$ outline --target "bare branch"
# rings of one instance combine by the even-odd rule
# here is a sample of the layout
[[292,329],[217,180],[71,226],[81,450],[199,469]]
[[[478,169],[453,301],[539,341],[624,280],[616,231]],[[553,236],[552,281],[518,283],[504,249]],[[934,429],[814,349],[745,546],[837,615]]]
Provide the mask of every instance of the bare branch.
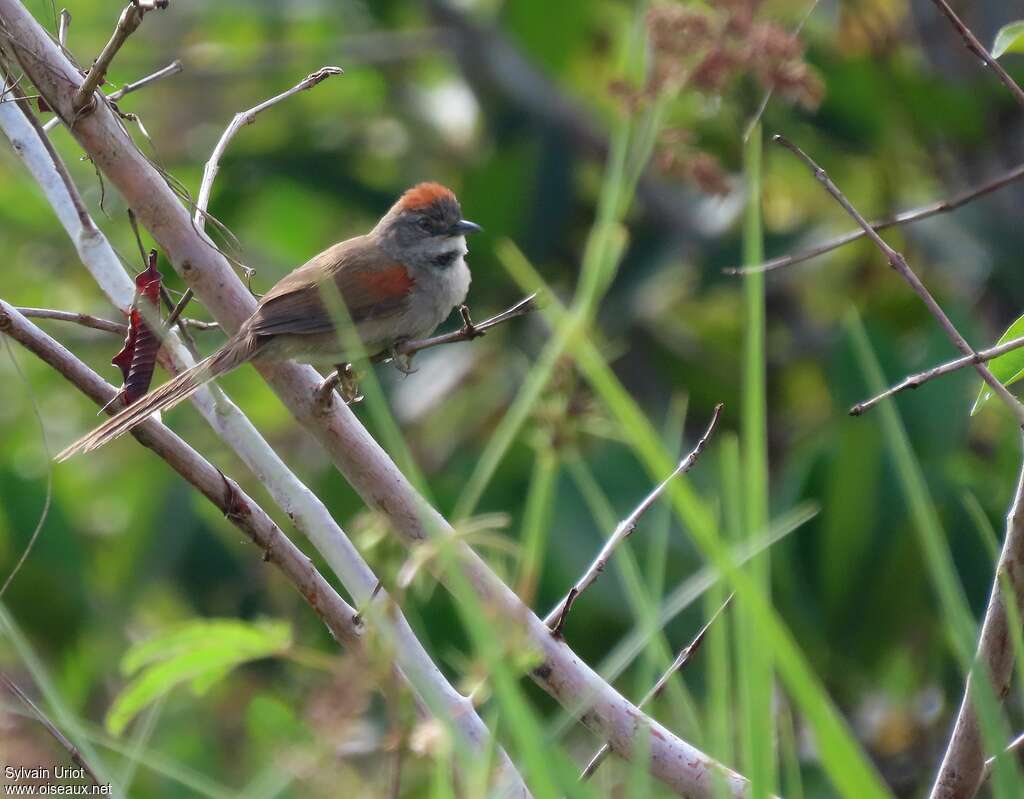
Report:
[[213,185],[220,167],[220,161],[228,145],[241,128],[254,122],[259,114],[296,94],[314,87],[329,77],[344,74],[343,68],[335,66],[324,66],[289,89],[249,109],[236,114],[221,136],[204,168],[202,179],[196,202],[195,223],[202,231]]
[[[254,122],[258,114],[296,94],[314,87],[329,77],[344,74],[344,70],[336,66],[324,66],[289,89],[245,111],[236,114],[221,136],[204,168],[202,179],[196,202],[194,222],[200,231],[204,230],[213,184],[219,171],[221,159],[228,145],[241,128]],[[193,296],[193,291],[189,286],[174,311],[180,315]]]
[[[180,60],[176,60],[159,70],[136,81],[126,84],[119,89],[106,96],[109,101],[116,101],[127,95],[145,87],[155,82],[180,73],[183,68]],[[43,125],[43,130],[49,132],[63,121],[55,115]]]
[[468,308],[464,304],[460,310],[465,309],[463,317],[463,326],[457,330],[423,339],[411,340],[400,343],[395,349],[396,355],[410,356],[420,351],[437,346],[466,341],[482,336],[490,329],[518,317],[523,316],[535,310],[537,296],[535,292],[504,311],[479,323],[474,323],[468,316]]
[[[699,649],[712,625],[728,606],[734,595],[730,595],[721,606],[703,626],[689,644],[680,651],[674,660],[638,704],[638,708],[644,708],[648,703],[661,694],[671,677],[682,669],[689,662]],[[606,743],[593,756],[581,774],[580,780],[586,780],[593,776],[611,750],[610,746]]]
[[963,40],[966,47],[979,58],[996,74],[999,79],[1014,96],[1018,103],[1024,106],[1024,91],[979,41],[960,19],[945,0],[931,0],[942,14],[946,16]]
[[61,46],[65,48],[67,47],[67,35],[72,18],[70,13],[67,8],[63,8],[60,13],[59,17],[58,36],[58,40]]
[[0,671],[0,680],[6,687],[27,709],[30,713],[68,753],[72,761],[83,770],[94,786],[101,786],[100,781],[93,770],[80,751],[13,680],[4,673]]
[[[877,232],[956,210],[974,200],[987,195],[1024,178],[1024,163],[991,180],[946,199],[871,222],[870,227]],[[805,250],[771,259],[760,264],[746,267],[731,267],[723,270],[724,274],[739,275],[768,272],[806,261],[860,239],[867,235],[864,229],[857,229],[828,240]]]
[[1024,462],[1007,518],[1005,536],[979,638],[974,667],[968,677],[954,729],[930,794],[930,799],[972,799],[980,787],[986,772],[984,740],[971,698],[974,683],[980,679],[990,681],[992,694],[1001,699],[1008,695],[1013,673],[1014,647],[1010,645],[1011,636],[1006,601],[1009,597],[1015,602],[1019,613],[1024,611]]
[[857,416],[872,408],[883,400],[907,389],[914,389],[931,380],[969,366],[989,361],[1006,353],[1024,346],[1024,336],[980,351],[971,356],[965,356],[909,376],[876,396],[856,404],[849,409],[850,416]]
[[638,506],[620,523],[601,549],[597,556],[570,590],[565,598],[545,617],[544,621],[551,629],[551,635],[561,639],[568,614],[576,600],[597,578],[604,569],[614,551],[635,529],[640,519],[658,499],[672,480],[690,470],[696,462],[718,422],[723,405],[719,403],[714,409],[713,414],[707,428],[695,446],[679,463],[672,473],[650,492]]
[[50,309],[23,307],[17,307],[17,311],[27,318],[34,318],[54,320],[69,322],[93,329],[116,334],[122,336],[126,335],[127,329],[126,325],[86,314]]
[[170,0],[133,0],[125,8],[119,18],[112,36],[99,55],[72,99],[71,107],[76,118],[84,113],[88,113],[90,106],[94,103],[93,92],[104,82],[106,74],[115,56],[130,35],[138,29],[146,12],[155,8],[166,9]]
[[[580,720],[624,758],[632,757],[640,720],[652,730],[647,750],[650,772],[679,794],[695,799],[711,798],[710,774],[719,775],[729,797],[744,797],[750,785],[745,778],[722,765],[657,722],[647,718],[558,639],[465,542],[455,537],[452,527],[414,488],[345,404],[336,402],[326,411],[316,400],[316,390],[323,378],[314,370],[294,363],[254,364],[299,422],[312,433],[366,504],[386,516],[391,529],[409,547],[440,537],[452,537],[453,564],[496,618],[536,650],[541,662],[530,672],[534,680],[560,703],[581,714]],[[164,253],[227,333],[233,333],[254,312],[255,300],[224,257],[198,229],[159,171],[142,155],[105,104],[99,104],[95,112],[79,120],[70,130],[95,164],[135,210]],[[48,35],[17,0],[0,0],[0,21],[7,28],[9,49],[51,107],[71,117],[70,99],[81,78]],[[472,707],[463,702],[461,722],[480,722]],[[442,569],[441,580],[457,591],[451,569]],[[477,744],[485,749],[488,743],[485,727]]]
[[[345,603],[302,552],[290,541],[265,512],[232,481],[161,423],[152,418],[138,428],[137,439],[155,452],[218,507],[235,526],[262,549],[267,560],[275,564],[295,586],[339,642],[350,644],[358,641],[360,630],[355,609]],[[0,300],[0,330],[51,366],[102,408],[108,406],[117,393],[116,389],[101,378],[59,343],[33,325],[13,307]]]
[[[837,202],[857,223],[876,246],[886,257],[891,267],[901,275],[911,288],[921,299],[929,311],[938,322],[954,346],[967,357],[975,358],[977,354],[959,332],[928,290],[910,267],[903,256],[887,244],[854,207],[822,168],[796,145],[779,135],[775,135],[771,140],[789,150],[808,166],[814,176]],[[986,384],[999,396],[1015,416],[1019,424],[1024,425],[1024,406],[997,380],[982,362],[972,364]]]

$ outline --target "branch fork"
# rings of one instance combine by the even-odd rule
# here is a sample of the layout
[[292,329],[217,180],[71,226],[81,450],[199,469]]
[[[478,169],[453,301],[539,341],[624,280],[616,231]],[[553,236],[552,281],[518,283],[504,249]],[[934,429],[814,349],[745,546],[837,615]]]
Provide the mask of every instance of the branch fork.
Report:
[[105,82],[106,74],[114,58],[129,36],[139,28],[146,13],[151,10],[168,8],[170,0],[132,0],[121,13],[112,36],[99,55],[72,99],[72,109],[78,118],[95,110],[96,102],[93,95],[96,89]]

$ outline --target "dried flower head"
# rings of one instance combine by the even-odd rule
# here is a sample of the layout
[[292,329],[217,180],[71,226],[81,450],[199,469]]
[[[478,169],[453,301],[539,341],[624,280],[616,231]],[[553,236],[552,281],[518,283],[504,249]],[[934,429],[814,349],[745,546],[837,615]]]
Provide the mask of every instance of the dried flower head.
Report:
[[[661,94],[691,90],[710,99],[719,97],[741,78],[749,76],[765,91],[777,92],[783,98],[814,109],[820,102],[823,94],[822,81],[804,59],[804,46],[799,37],[773,22],[757,19],[761,0],[719,0],[713,6],[689,5],[663,0],[650,8],[645,18],[652,56],[648,79],[639,88],[620,81],[609,88],[631,114]],[[715,157],[696,148],[687,140],[661,141],[654,160],[664,172],[678,175],[696,183],[705,191],[724,194],[729,188],[725,172]]]

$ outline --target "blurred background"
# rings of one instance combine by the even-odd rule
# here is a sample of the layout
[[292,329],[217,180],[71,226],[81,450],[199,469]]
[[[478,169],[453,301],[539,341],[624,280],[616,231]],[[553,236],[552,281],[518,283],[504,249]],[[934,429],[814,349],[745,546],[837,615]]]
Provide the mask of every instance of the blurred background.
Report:
[[[620,266],[597,309],[592,338],[673,453],[692,446],[717,402],[726,403],[721,426],[691,480],[728,527],[741,408],[745,311],[743,281],[722,271],[743,262],[744,133],[763,106],[763,222],[766,257],[782,255],[850,229],[850,222],[798,161],[766,139],[781,132],[817,159],[867,217],[884,216],[982,183],[1022,160],[1021,114],[1010,94],[971,57],[928,0],[652,3],[649,12],[626,0],[312,0],[172,3],[147,17],[113,62],[108,90],[181,59],[184,70],[120,101],[143,124],[125,123],[143,149],[194,195],[208,154],[230,118],[330,63],[346,72],[268,111],[239,133],[224,158],[209,210],[236,236],[231,252],[252,269],[256,293],[336,240],[366,231],[406,187],[423,179],[447,183],[485,233],[471,240],[471,309],[478,320],[511,305],[526,293],[507,268],[513,243],[564,301],[575,291],[615,129],[660,101],[661,125],[623,221],[629,236]],[[0,577],[6,577],[45,513],[39,541],[1,601],[0,667],[25,687],[43,680],[135,797],[387,795],[395,749],[405,750],[401,795],[431,796],[431,730],[411,722],[408,700],[395,702],[338,650],[306,605],[217,512],[157,459],[129,439],[56,468],[49,457],[96,424],[96,409],[52,371],[11,343],[0,355]],[[894,455],[893,430],[878,413],[850,419],[847,407],[872,394],[869,349],[888,382],[956,355],[932,319],[869,242],[766,275],[767,438],[772,535],[788,533],[771,546],[773,601],[821,682],[896,795],[919,796],[933,774],[964,684],[919,546],[910,496]],[[389,366],[374,366],[409,453],[391,453],[416,467],[442,513],[470,510],[465,535],[538,612],[547,612],[579,575],[610,530],[653,485],[620,423],[565,357],[475,504],[463,492],[551,331],[546,315],[537,312],[476,341],[421,353],[409,378]],[[981,615],[992,575],[991,527],[999,531],[1015,481],[1019,446],[1009,415],[994,401],[969,416],[980,380],[963,370],[898,398],[896,407],[972,611]],[[972,344],[992,343],[1024,307],[1020,272],[1022,186],[1011,185],[962,209],[888,233]],[[104,715],[128,682],[121,659],[140,640],[201,618],[273,619],[290,627],[288,652],[231,670],[200,693],[181,686],[149,706],[117,737],[104,727]],[[11,303],[117,316],[83,267],[34,182],[3,140],[0,150],[0,297]],[[688,530],[659,505],[627,543],[634,572],[617,562],[573,610],[567,641],[596,668],[637,625],[637,602],[658,602],[705,566]],[[250,368],[222,383],[296,472],[317,491],[390,588],[407,557]],[[716,679],[714,651],[696,657],[655,712],[672,730],[738,765],[739,719],[726,715],[717,731],[700,722]],[[451,600],[419,576],[403,597],[403,607],[446,674],[467,691],[483,676]],[[142,268],[123,204],[60,126],[52,134],[96,219],[134,272]],[[629,697],[643,696],[669,652],[686,644],[723,596],[695,601],[614,682]],[[788,782],[810,798],[836,795],[819,767],[813,740],[780,694],[780,751]],[[65,762],[63,754],[6,694],[0,707],[0,748],[7,763]],[[258,485],[189,407],[168,414],[170,424],[293,530]],[[85,67],[111,34],[119,4],[72,0],[68,48]],[[116,336],[45,321],[45,328],[115,384]],[[985,43],[1011,18],[1001,2],[961,4],[966,21]],[[529,685],[525,693],[554,738],[562,715],[553,702]],[[556,733],[580,762],[600,743],[583,731]],[[61,4],[30,0],[27,6],[51,32]],[[611,791],[628,768],[608,762],[597,786]],[[387,444],[379,419],[365,403],[356,413]],[[213,330],[193,333],[205,354],[223,339]],[[629,71],[640,36],[647,79]],[[168,287],[183,284],[161,259]],[[196,302],[187,315],[210,318]]]

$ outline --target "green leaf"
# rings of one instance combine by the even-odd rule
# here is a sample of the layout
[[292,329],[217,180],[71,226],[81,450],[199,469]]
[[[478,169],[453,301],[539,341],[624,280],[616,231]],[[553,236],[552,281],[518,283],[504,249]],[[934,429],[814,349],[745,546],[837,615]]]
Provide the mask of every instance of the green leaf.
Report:
[[1018,21],[1008,24],[1001,28],[997,34],[995,40],[991,53],[993,57],[998,58],[1007,52],[1024,52],[1024,21]]
[[105,722],[109,733],[118,736],[140,711],[178,686],[188,683],[196,693],[201,693],[242,663],[281,653],[291,646],[291,628],[286,622],[265,621],[250,623],[227,619],[191,621],[163,632],[132,647],[122,659],[121,668],[125,675],[137,674],[116,698],[108,711]]
[[[1024,347],[1012,350],[989,361],[988,368],[997,379],[1004,385],[1008,386],[1020,380],[1024,375]],[[1024,337],[1024,314],[1015,320],[998,340],[997,345],[1002,344],[1015,339]],[[990,398],[992,392],[983,384],[971,410],[971,415],[975,414],[982,404]],[[1016,23],[1023,26],[1024,23]]]

